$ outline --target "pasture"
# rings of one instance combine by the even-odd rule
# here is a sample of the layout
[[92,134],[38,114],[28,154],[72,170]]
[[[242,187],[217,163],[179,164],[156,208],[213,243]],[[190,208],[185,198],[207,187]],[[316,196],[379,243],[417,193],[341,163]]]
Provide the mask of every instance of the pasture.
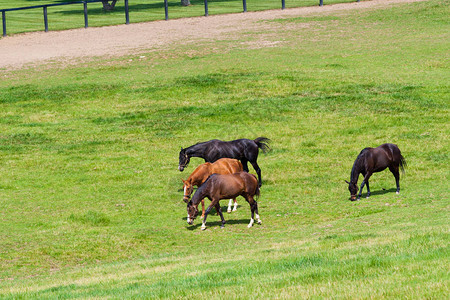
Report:
[[[68,66],[56,63],[17,70],[0,69],[0,298],[183,298],[206,297],[214,299],[281,298],[381,298],[444,299],[449,293],[449,89],[449,1],[432,0],[361,10],[346,10],[260,22],[264,31],[244,31],[239,35],[212,41],[199,38],[196,44],[173,44],[169,49],[120,58],[87,60]],[[249,229],[250,208],[240,196],[238,211],[224,215],[227,222],[221,230],[219,217],[210,213],[206,231],[200,231],[201,220],[187,225],[181,178],[185,178],[204,160],[193,158],[184,173],[177,171],[180,148],[211,139],[255,138],[263,135],[271,139],[271,152],[258,156],[263,182],[258,205],[262,223]],[[401,192],[396,196],[394,178],[388,170],[371,177],[371,198],[352,202],[344,180],[349,180],[351,168],[358,153],[365,147],[375,147],[387,141],[398,145],[409,166],[400,178]],[[220,202],[225,212],[228,200]]]

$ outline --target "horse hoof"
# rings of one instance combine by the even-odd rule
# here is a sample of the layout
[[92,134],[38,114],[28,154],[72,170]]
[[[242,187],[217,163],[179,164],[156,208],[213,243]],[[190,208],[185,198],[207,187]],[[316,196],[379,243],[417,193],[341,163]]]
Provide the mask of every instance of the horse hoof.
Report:
[[231,213],[231,211],[233,210],[229,209],[228,208],[227,213]]
[[246,227],[251,228],[252,226],[252,224],[250,224]]
[[232,211],[234,212],[238,210],[236,209],[235,207]]
[[256,222],[260,225],[263,223],[261,222],[263,221],[259,220]]
[[206,226],[203,226],[202,224],[201,229],[202,231],[206,229]]
[[397,194],[399,194],[398,190],[396,193]]

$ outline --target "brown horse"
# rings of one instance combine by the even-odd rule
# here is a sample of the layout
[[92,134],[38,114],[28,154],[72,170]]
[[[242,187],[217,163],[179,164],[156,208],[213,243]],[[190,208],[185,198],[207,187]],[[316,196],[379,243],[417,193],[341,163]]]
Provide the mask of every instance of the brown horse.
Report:
[[222,199],[234,198],[240,195],[244,197],[249,204],[251,209],[251,219],[248,228],[253,227],[255,212],[258,224],[262,224],[259,216],[257,203],[254,199],[254,195],[259,196],[259,191],[260,193],[257,177],[246,172],[240,172],[238,173],[223,175],[213,174],[199,187],[194,195],[187,205],[188,218],[187,219],[188,224],[192,225],[194,220],[198,214],[198,203],[206,197],[211,200],[211,204],[207,209],[204,217],[201,229],[206,230],[206,220],[209,212],[211,211],[212,207],[215,207],[221,218],[222,222],[221,228],[224,227],[225,222],[219,202]]
[[[184,186],[183,185],[184,192],[183,201],[188,202],[193,191],[193,187],[196,186],[198,187],[202,185],[210,175],[215,174],[219,174],[223,175],[227,174],[231,174],[243,171],[243,167],[241,162],[235,159],[223,158],[213,163],[205,163],[198,166],[186,180],[182,179]],[[234,206],[233,211],[236,211],[237,207],[237,203],[236,198],[229,200],[227,212],[229,213],[233,210],[231,208],[232,202],[234,199]],[[203,218],[205,214],[205,207],[204,200],[202,200],[202,214],[201,218]]]
[[[394,144],[386,143],[388,144],[383,144],[376,148],[366,148],[362,150],[356,159],[352,168],[350,182],[346,181],[348,183],[351,196],[350,201],[360,200],[360,199],[364,185],[367,185],[367,199],[370,196],[369,179],[373,173],[382,171],[387,168],[391,171],[395,178],[397,189],[396,193],[399,194],[400,189],[399,180],[399,166],[403,173],[406,166],[406,162],[401,153],[400,149]],[[359,174],[363,174],[364,178],[361,185],[359,193],[356,199],[358,190],[357,185]]]

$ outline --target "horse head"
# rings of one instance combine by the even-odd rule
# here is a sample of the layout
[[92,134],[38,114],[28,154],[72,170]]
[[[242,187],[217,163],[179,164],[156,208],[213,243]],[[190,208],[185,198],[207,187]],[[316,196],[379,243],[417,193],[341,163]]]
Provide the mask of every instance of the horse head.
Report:
[[179,155],[179,165],[178,169],[181,173],[183,171],[185,167],[187,167],[190,161],[190,159],[188,155],[186,153],[186,149],[181,148]]
[[187,203],[187,215],[188,213],[187,219],[187,223],[190,225],[192,225],[195,219],[198,215],[198,210],[197,206],[192,203],[192,201],[189,201],[188,205]]
[[351,201],[355,201],[357,199],[357,195],[358,189],[357,183],[351,182],[349,182],[345,180],[345,181],[348,185],[348,189],[349,189],[351,195],[350,199]]
[[181,179],[183,183],[183,191],[184,189],[183,201],[186,203],[188,203],[189,200],[191,195],[193,192],[193,186],[190,181]]

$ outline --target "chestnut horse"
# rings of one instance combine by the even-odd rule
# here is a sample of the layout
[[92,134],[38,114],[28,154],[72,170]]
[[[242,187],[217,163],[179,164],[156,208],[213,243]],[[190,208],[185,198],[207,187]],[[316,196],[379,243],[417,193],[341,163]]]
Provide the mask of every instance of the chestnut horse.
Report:
[[[243,171],[243,167],[240,161],[236,160],[237,159],[222,158],[213,163],[205,163],[198,166],[186,180],[182,180],[184,185],[183,188],[184,192],[183,201],[187,203],[188,202],[193,191],[193,187],[196,186],[198,187],[202,185],[210,175],[214,174],[219,174],[223,175],[227,174],[231,174]],[[229,200],[227,212],[232,212],[231,208],[232,202],[234,199],[234,206],[233,211],[236,211],[237,207],[237,203],[236,198]],[[205,213],[205,207],[204,200],[201,201],[202,207],[202,214],[201,218],[203,218]]]
[[225,222],[219,202],[222,199],[234,198],[240,195],[244,197],[249,204],[251,209],[251,219],[248,228],[253,227],[255,212],[258,225],[262,223],[259,216],[257,203],[254,198],[255,194],[258,197],[260,192],[258,182],[255,175],[245,172],[240,172],[232,174],[224,175],[213,174],[198,188],[191,200],[187,205],[187,210],[188,216],[187,220],[188,224],[192,225],[194,220],[198,214],[198,205],[202,199],[207,198],[211,200],[211,203],[206,211],[201,228],[202,230],[206,230],[206,219],[213,206],[215,207],[221,218],[222,222],[221,228],[224,227]]
[[[351,196],[350,201],[360,200],[360,199],[364,185],[367,185],[367,199],[370,196],[369,179],[373,173],[382,171],[387,168],[391,171],[395,178],[397,189],[396,193],[399,194],[400,189],[399,180],[399,166],[403,173],[406,166],[406,162],[402,155],[400,150],[397,145],[388,143],[387,144],[383,144],[376,148],[366,148],[362,150],[356,159],[352,168],[350,182],[346,181],[348,183]],[[357,184],[359,175],[360,173],[364,176],[357,199],[356,200],[358,189]]]

